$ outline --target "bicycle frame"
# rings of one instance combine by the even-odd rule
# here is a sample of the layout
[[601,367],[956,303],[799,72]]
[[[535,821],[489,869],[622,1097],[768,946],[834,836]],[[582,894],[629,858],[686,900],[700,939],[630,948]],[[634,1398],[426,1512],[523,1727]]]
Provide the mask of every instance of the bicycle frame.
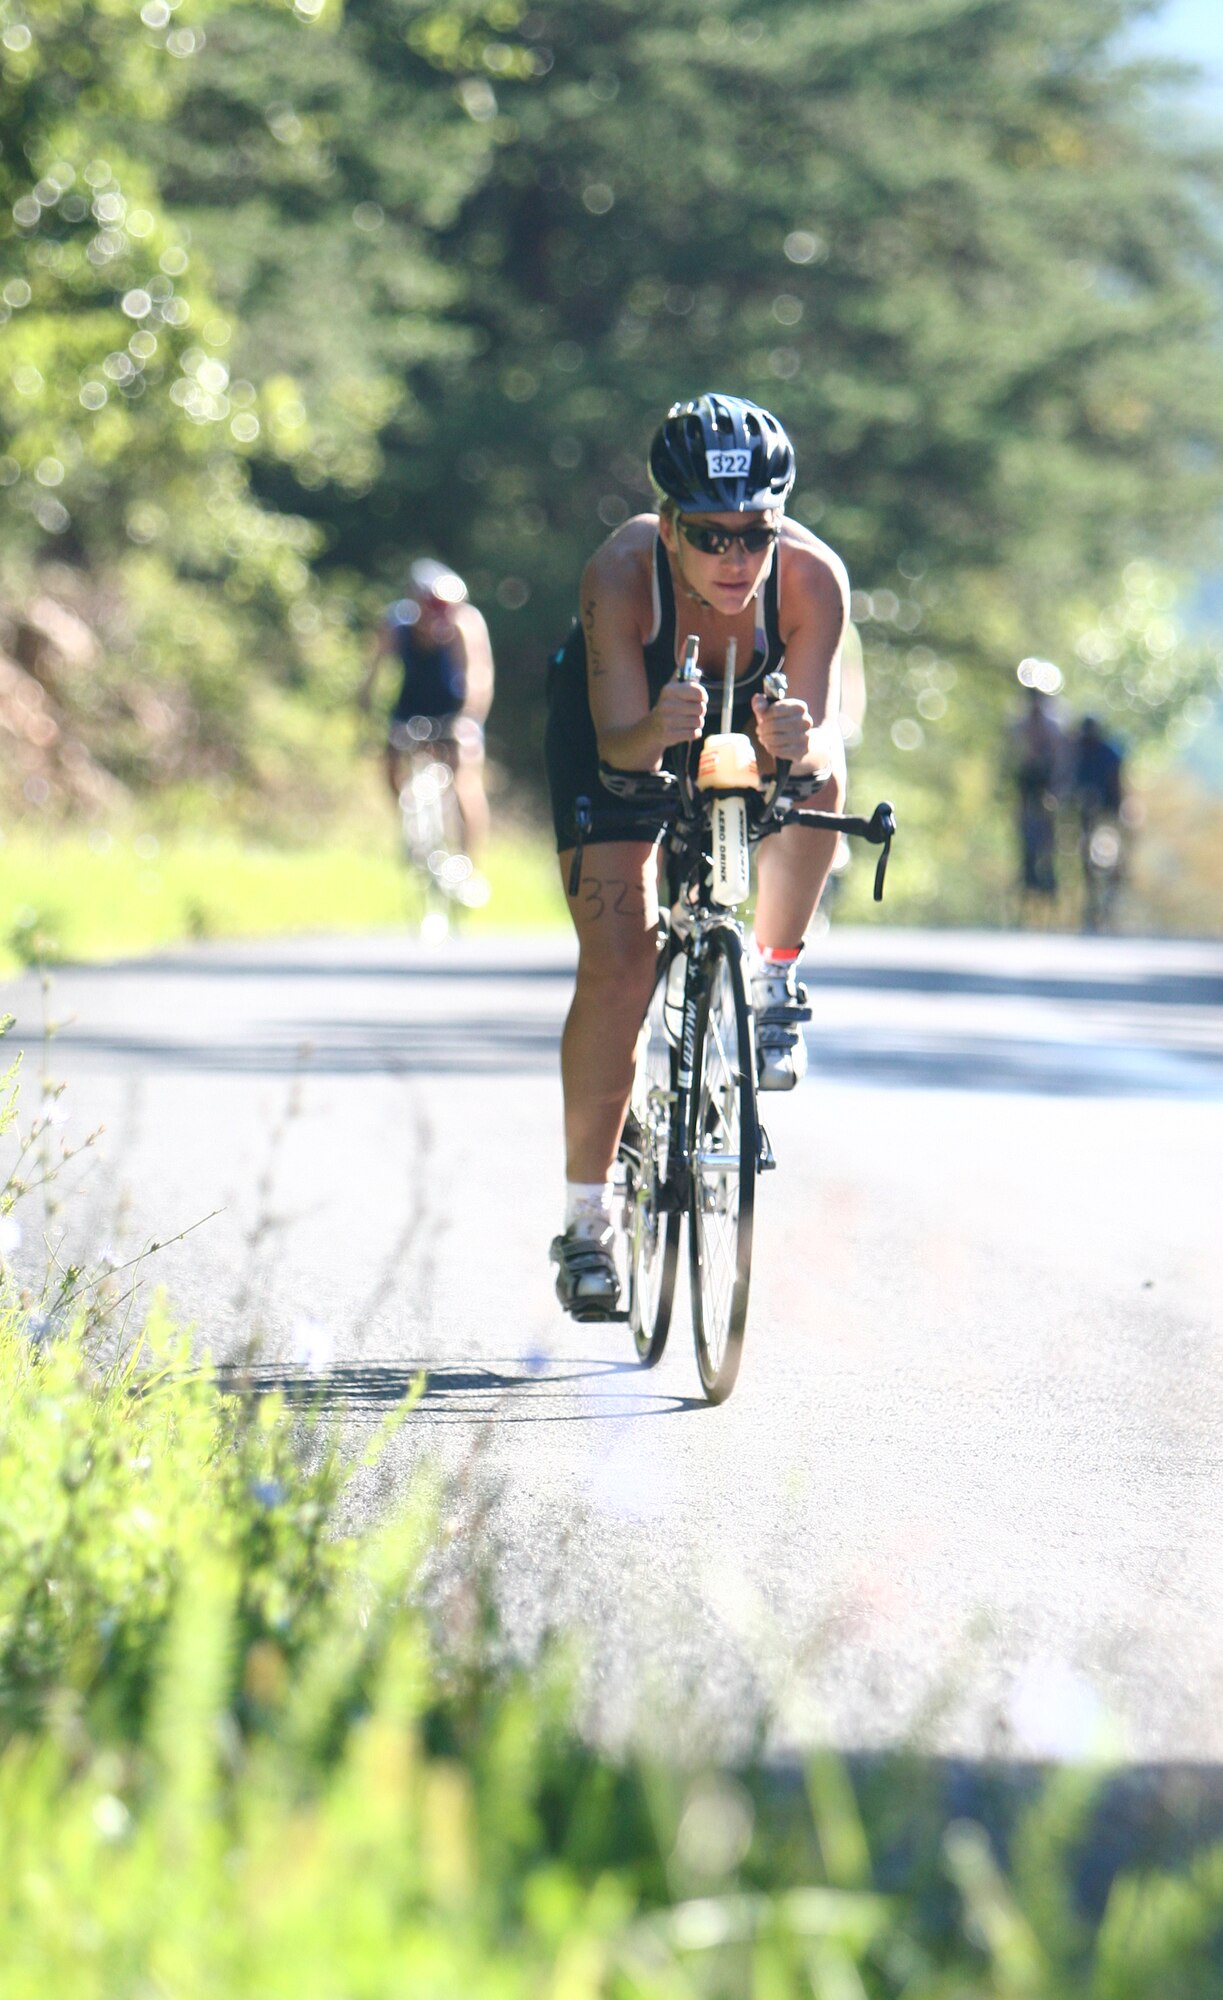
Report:
[[[708,940],[716,931],[731,930],[742,944],[743,925],[733,911],[711,900],[711,816],[714,799],[729,795],[696,788],[688,755],[677,773],[621,773],[600,767],[605,787],[622,797],[656,796],[672,823],[662,838],[670,916],[668,934],[662,948],[669,966],[680,950],[687,960],[667,1181],[660,1204],[664,1211],[683,1212],[693,1161],[690,1133],[690,1110],[698,1016],[707,981]],[[880,900],[896,821],[890,803],[879,804],[870,819],[801,809],[793,804],[788,785],[796,796],[812,786],[808,779],[791,781],[789,766],[781,762],[763,792],[752,789],[730,794],[745,799],[751,846],[792,824],[862,837],[881,847],[874,889],[875,900]],[[758,1172],[776,1165],[763,1125],[758,1125]],[[575,855],[575,871],[580,873],[581,848]]]
[[684,1212],[693,1159],[690,1131],[691,1094],[694,1080],[696,1037],[699,1011],[708,980],[707,941],[714,929],[733,929],[741,938],[743,926],[720,911],[716,916],[704,912],[694,916],[682,943],[676,941],[667,963],[682,951],[687,961],[667,1178],[659,1201],[663,1212]]
[[[678,769],[625,773],[600,765],[600,780],[615,797],[645,808],[662,823],[666,906],[654,985],[634,1060],[635,1083],[619,1151],[625,1175],[629,1310],[608,1316],[630,1319],[640,1361],[652,1367],[662,1354],[670,1326],[681,1220],[688,1216],[689,1280],[699,1373],[710,1402],[722,1402],[733,1388],[741,1358],[749,1295],[756,1176],[776,1164],[760,1115],[750,978],[745,977],[741,909],[751,890],[743,849],[792,824],[864,837],[882,848],[874,891],[880,899],[895,821],[890,805],[880,804],[870,820],[797,808],[827,781],[816,774],[794,777],[784,760],[760,789],[750,749],[724,730],[705,762],[706,776],[730,778],[731,784],[695,783],[691,746],[678,755]],[[594,824],[590,799],[576,800],[577,834],[568,890],[579,893],[584,843]],[[696,640],[689,640],[679,677],[687,679],[696,667]],[[764,683],[770,700],[784,697],[785,679],[778,674]],[[682,998],[676,976],[682,959]]]

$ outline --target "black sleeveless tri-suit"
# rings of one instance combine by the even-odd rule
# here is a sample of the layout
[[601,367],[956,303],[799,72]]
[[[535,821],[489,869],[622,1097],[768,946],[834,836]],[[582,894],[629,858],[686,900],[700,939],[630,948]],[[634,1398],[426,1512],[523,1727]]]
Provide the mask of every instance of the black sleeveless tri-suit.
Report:
[[[589,702],[585,634],[576,620],[566,640],[548,661],[548,717],[545,735],[545,758],[558,850],[574,847],[577,837],[575,809],[578,798],[590,800],[591,828],[584,836],[586,845],[618,840],[654,840],[662,825],[652,812],[613,797],[599,782],[597,739]],[[780,667],[784,653],[779,624],[779,557],[777,548],[757,598],[757,624],[753,657],[747,669],[736,676],[732,727],[745,732],[750,722],[752,696],[759,691],[764,675]],[[651,705],[663,686],[674,675],[678,660],[676,603],[669,561],[662,540],[656,537],[653,566],[654,619],[652,632],[643,649]],[[721,729],[722,684],[719,676],[703,674],[709,697],[706,734]]]

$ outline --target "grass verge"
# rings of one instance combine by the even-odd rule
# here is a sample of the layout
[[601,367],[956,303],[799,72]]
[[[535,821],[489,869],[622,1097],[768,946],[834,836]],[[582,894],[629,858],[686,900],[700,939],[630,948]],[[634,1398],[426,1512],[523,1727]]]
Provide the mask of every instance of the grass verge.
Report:
[[[256,845],[225,834],[65,832],[46,838],[22,827],[0,842],[0,973],[36,959],[88,960],[139,953],[187,940],[329,931],[354,932],[407,925],[417,916],[413,888],[393,848],[383,843],[334,842],[304,849]],[[554,853],[540,837],[520,832],[494,841],[485,865],[492,892],[488,905],[463,916],[464,930],[541,930],[566,924]]]
[[128,2000],[383,2000],[383,1996],[572,2000],[1031,2000],[1204,2000],[1219,1993],[1223,1851],[1192,1850],[1176,1865],[1082,1876],[1092,1823],[1110,1817],[1095,1776],[1073,1770],[1027,1788],[1001,1839],[947,1805],[920,1759],[889,1759],[864,1776],[823,1753],[786,1779],[764,1768],[691,1770],[600,1757],[576,1732],[564,1673],[496,1666],[495,1607],[477,1565],[438,1588],[439,1494],[418,1478],[408,1507],[372,1531],[344,1532],[345,1488],[413,1415],[415,1390],[351,1461],[309,1418],[308,1466],[282,1399],[227,1391],[156,1312],[133,1348],[103,1364],[81,1327],[36,1320],[9,1283],[0,1337],[0,1956],[6,2000]]

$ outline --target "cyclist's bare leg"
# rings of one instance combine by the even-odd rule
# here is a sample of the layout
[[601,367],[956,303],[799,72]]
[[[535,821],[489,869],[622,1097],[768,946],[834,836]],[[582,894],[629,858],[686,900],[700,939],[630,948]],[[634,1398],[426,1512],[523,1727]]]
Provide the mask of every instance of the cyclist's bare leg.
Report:
[[[755,934],[760,946],[789,949],[800,946],[817,908],[836,853],[837,835],[790,826],[762,841],[758,850]],[[846,786],[844,772],[839,769],[805,806],[813,810],[842,812]]]
[[483,780],[483,760],[471,761],[461,754],[453,765],[455,801],[460,821],[464,852],[474,859],[478,858],[487,841],[489,824],[489,811]]
[[[586,848],[578,894],[567,902],[580,944],[575,990],[562,1040],[562,1079],[564,1091],[567,1179],[591,1185],[609,1179],[631,1089],[635,1043],[650,996],[655,971],[658,912],[657,873],[652,842],[607,842]],[[567,896],[572,849],[559,856]]]

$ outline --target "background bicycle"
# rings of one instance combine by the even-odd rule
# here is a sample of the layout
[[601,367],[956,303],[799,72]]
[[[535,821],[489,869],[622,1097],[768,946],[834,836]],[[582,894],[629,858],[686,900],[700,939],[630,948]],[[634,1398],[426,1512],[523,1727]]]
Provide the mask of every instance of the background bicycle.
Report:
[[489,886],[462,847],[462,824],[455,795],[454,765],[457,752],[456,735],[464,720],[416,716],[394,726],[390,737],[402,760],[403,779],[399,793],[402,850],[412,884],[416,919],[422,939],[435,943],[448,935],[458,914],[488,902]]

